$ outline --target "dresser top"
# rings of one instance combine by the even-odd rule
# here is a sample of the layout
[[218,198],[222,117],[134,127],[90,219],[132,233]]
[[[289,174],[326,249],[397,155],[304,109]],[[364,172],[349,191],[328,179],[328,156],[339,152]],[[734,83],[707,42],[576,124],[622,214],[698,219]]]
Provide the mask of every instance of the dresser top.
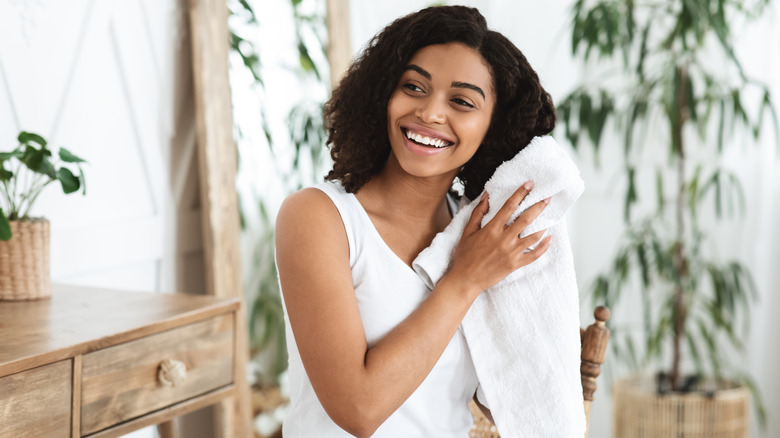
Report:
[[21,302],[0,301],[0,377],[17,372],[136,339],[238,309],[240,303],[237,298],[223,298],[201,295],[119,291],[75,286],[55,285],[51,299]]

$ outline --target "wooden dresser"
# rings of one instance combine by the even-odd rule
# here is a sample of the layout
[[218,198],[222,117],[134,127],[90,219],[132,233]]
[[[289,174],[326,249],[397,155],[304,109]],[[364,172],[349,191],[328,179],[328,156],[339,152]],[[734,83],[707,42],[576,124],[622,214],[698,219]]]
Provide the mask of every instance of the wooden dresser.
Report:
[[125,292],[69,286],[55,286],[51,300],[24,302],[0,302],[0,438],[117,437],[143,427],[160,423],[235,395],[234,377],[236,373],[235,353],[236,313],[239,308],[239,300],[196,295]]

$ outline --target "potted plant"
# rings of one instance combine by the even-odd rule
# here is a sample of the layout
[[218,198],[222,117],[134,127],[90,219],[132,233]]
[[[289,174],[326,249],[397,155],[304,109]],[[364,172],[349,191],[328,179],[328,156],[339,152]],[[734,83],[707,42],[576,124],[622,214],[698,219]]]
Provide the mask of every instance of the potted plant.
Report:
[[[749,268],[737,260],[717,260],[703,247],[708,238],[703,219],[710,215],[719,218],[726,213],[724,206],[733,203],[735,211],[745,209],[740,179],[722,163],[727,134],[746,128],[757,140],[767,108],[778,125],[767,87],[747,77],[734,51],[729,24],[737,19],[757,17],[769,0],[746,2],[726,0],[578,0],[573,7],[572,52],[599,69],[596,80],[579,86],[557,106],[564,133],[574,146],[589,140],[597,155],[605,127],[614,128],[621,137],[626,186],[624,208],[626,232],[609,269],[594,280],[593,300],[614,309],[632,291],[641,303],[638,318],[642,323],[641,338],[612,324],[613,348],[618,360],[639,366],[661,366],[654,380],[630,378],[615,383],[615,436],[707,436],[747,436],[748,405],[751,389],[761,419],[765,413],[753,381],[740,372],[730,372],[722,350],[725,341],[738,350],[743,346],[738,321],[745,321],[756,293]],[[655,206],[646,217],[634,218],[639,194],[655,193]],[[745,90],[757,91],[757,111],[749,115]],[[655,165],[649,164],[648,149],[664,155]]]
[[[0,300],[25,300],[46,298],[51,296],[51,286],[49,268],[49,222],[42,218],[31,218],[29,214],[39,195],[50,184],[58,180],[64,193],[68,194],[80,190],[85,193],[84,177],[81,165],[85,161],[61,147],[56,158],[48,147],[45,139],[38,134],[22,131],[18,136],[18,146],[10,152],[0,152]],[[78,175],[73,172],[65,163],[76,167]]]

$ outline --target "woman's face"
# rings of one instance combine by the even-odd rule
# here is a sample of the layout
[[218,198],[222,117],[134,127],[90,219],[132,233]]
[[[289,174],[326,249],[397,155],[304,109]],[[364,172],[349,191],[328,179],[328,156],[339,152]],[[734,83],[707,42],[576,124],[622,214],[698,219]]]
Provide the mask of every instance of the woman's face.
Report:
[[458,42],[424,47],[414,54],[402,75],[398,84],[389,101],[387,110],[388,134],[393,154],[404,171],[412,175],[422,177],[445,175],[453,178],[478,149],[489,127],[495,100],[491,74],[485,61],[477,51]]

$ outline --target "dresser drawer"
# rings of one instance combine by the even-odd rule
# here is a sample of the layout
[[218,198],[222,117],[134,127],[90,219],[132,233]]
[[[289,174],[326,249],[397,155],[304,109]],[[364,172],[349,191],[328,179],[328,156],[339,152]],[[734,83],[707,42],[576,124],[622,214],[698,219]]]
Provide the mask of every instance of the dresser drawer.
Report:
[[[86,435],[166,407],[229,384],[233,382],[234,330],[234,314],[230,313],[119,345],[83,355],[82,373],[81,435]],[[186,376],[174,385],[170,385],[171,378],[159,380],[160,367],[167,359],[179,362],[179,366],[186,369]],[[162,380],[167,380],[169,384],[164,384]]]
[[0,438],[19,438],[66,438],[70,437],[70,417],[72,390],[72,360],[65,360],[0,378]]

